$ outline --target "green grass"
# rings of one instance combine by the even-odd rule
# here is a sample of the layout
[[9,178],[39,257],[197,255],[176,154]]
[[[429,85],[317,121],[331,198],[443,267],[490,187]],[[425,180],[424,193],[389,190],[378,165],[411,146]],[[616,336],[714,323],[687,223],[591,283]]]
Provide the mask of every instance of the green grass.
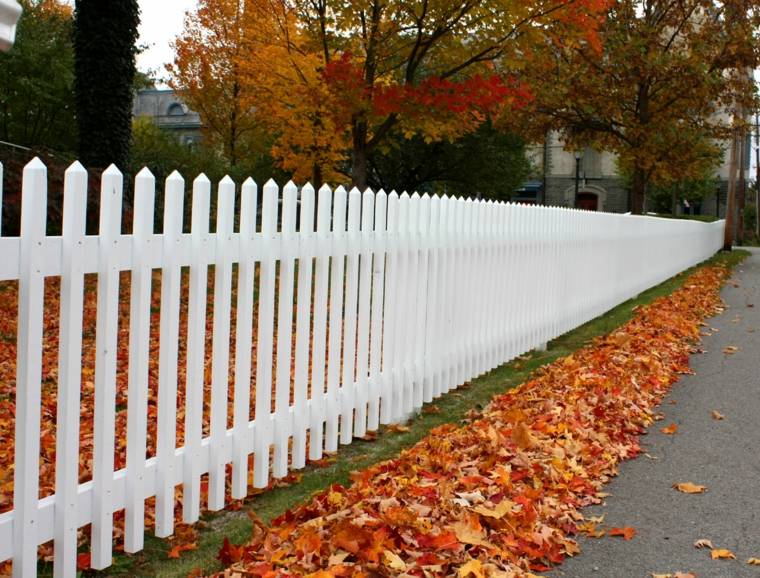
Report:
[[[266,523],[333,483],[348,484],[350,472],[393,457],[426,436],[431,429],[442,424],[461,421],[469,410],[484,407],[492,397],[526,381],[534,370],[582,347],[598,336],[608,333],[632,318],[634,307],[650,303],[657,298],[671,293],[680,287],[684,280],[695,269],[690,269],[624,303],[605,314],[551,342],[546,352],[535,351],[499,367],[426,406],[438,407],[438,413],[422,413],[410,423],[408,432],[396,433],[382,430],[375,441],[354,440],[352,445],[341,447],[336,462],[324,468],[307,467],[300,482],[271,490],[247,500],[241,511],[205,515],[202,519],[198,549],[184,553],[178,561],[167,558],[169,546],[166,541],[147,536],[144,550],[138,554],[117,556],[112,567],[105,571],[88,573],[93,576],[121,575],[171,577],[183,577],[198,567],[205,573],[222,569],[216,557],[225,535],[233,544],[248,541],[252,529],[246,510],[251,510]],[[750,254],[745,251],[721,252],[704,263],[734,266]],[[43,573],[50,574],[53,565],[45,565]]]

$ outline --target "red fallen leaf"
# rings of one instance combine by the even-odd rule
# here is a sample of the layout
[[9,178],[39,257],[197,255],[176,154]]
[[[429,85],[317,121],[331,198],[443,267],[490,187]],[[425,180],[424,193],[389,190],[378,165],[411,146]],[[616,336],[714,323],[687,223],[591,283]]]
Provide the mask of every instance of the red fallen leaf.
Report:
[[608,533],[609,536],[618,536],[623,537],[627,541],[631,540],[636,534],[636,530],[632,527],[623,527],[621,528],[612,528]]
[[447,531],[437,535],[425,534],[421,534],[416,537],[416,540],[420,546],[437,550],[456,549],[460,546],[457,536],[453,532]]
[[79,553],[76,558],[77,564],[77,570],[83,571],[89,569],[91,565],[91,553],[87,552],[88,553]]
[[219,551],[217,557],[224,565],[230,565],[240,561],[245,551],[244,546],[237,546],[230,543],[227,537],[224,537],[223,544]]

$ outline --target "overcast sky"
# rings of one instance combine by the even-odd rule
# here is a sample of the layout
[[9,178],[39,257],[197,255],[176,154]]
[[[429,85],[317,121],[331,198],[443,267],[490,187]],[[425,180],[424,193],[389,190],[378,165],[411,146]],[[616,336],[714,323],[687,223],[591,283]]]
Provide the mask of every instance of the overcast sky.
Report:
[[150,68],[158,78],[166,78],[165,65],[173,60],[173,53],[170,44],[182,29],[184,15],[187,10],[192,9],[196,6],[198,0],[139,0],[141,15],[138,44],[147,45],[147,49],[137,57],[137,69],[147,72]]

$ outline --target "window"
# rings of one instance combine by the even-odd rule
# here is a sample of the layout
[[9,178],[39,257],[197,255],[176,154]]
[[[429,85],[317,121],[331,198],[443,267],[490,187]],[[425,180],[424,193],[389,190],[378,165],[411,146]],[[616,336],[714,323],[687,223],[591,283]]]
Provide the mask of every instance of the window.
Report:
[[184,116],[185,112],[181,104],[177,103],[174,103],[169,106],[167,115],[172,116]]

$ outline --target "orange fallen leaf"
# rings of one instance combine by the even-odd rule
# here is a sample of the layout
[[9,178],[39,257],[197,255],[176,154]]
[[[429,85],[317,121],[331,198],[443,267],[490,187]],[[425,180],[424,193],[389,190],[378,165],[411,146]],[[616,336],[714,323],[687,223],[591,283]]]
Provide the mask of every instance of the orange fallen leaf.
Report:
[[701,485],[697,485],[691,482],[687,482],[683,483],[676,483],[672,487],[681,492],[691,494],[705,493],[706,487]]
[[723,349],[724,354],[733,354],[737,352],[739,348],[736,346],[728,346]]
[[711,557],[713,560],[720,559],[736,559],[735,554],[729,550],[725,549],[711,549]]
[[170,550],[168,554],[168,558],[177,559],[179,558],[182,552],[189,551],[197,549],[197,544],[193,542],[184,544],[176,545]]
[[608,534],[610,536],[618,536],[622,537],[627,541],[631,540],[636,534],[636,530],[632,527],[624,527],[620,528],[611,528]]
[[665,434],[668,435],[672,435],[676,433],[678,428],[677,424],[673,423],[672,424],[666,427],[661,428],[660,431]]
[[688,573],[676,572],[673,576],[673,578],[696,578],[696,575],[690,572]]
[[410,431],[410,427],[398,424],[391,424],[386,427],[386,432],[397,433],[404,433]]
[[695,540],[694,546],[699,549],[704,548],[708,548],[713,549],[714,547],[712,543],[709,539],[700,539],[696,541]]
[[514,429],[512,433],[512,438],[519,447],[524,450],[534,447],[536,442],[527,426],[521,421]]
[[749,565],[753,565],[760,566],[760,558],[753,558],[755,557],[747,559],[747,564]]
[[716,410],[712,410],[711,415],[713,419],[718,420],[722,420],[726,417],[725,416]]

